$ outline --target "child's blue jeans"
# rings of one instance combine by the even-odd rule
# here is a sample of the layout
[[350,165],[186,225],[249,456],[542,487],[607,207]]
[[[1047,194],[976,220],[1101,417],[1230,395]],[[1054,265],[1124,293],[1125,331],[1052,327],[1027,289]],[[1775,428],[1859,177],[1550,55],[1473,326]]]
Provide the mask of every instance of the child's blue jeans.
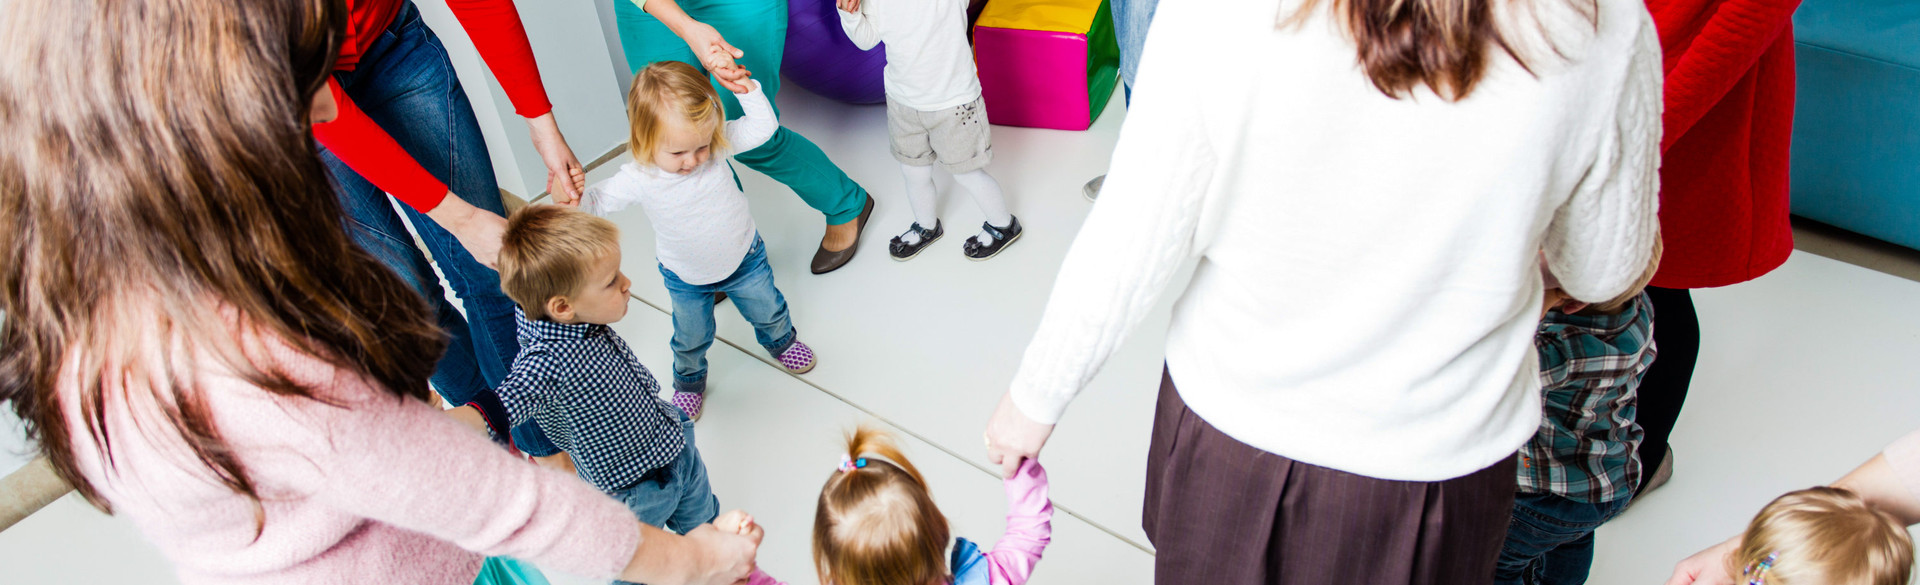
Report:
[[790,321],[784,297],[775,286],[772,272],[767,260],[763,241],[756,235],[754,244],[735,272],[719,282],[701,285],[688,284],[664,266],[659,267],[672,301],[674,333],[671,343],[675,356],[673,367],[674,389],[679,392],[704,392],[708,365],[705,355],[715,338],[715,293],[725,292],[745,319],[754,326],[756,341],[775,357],[786,351],[794,342],[796,335]]
[[1495,585],[1579,585],[1586,582],[1594,554],[1594,533],[1597,528],[1624,510],[1631,498],[1627,497],[1604,503],[1585,503],[1549,494],[1520,493],[1516,497],[1508,533],[1496,565]]
[[710,523],[717,517],[719,504],[710,487],[707,471],[696,447],[694,422],[682,412],[679,417],[685,445],[680,455],[670,466],[652,472],[635,485],[610,495],[626,504],[642,523],[680,534],[684,534],[700,525]]

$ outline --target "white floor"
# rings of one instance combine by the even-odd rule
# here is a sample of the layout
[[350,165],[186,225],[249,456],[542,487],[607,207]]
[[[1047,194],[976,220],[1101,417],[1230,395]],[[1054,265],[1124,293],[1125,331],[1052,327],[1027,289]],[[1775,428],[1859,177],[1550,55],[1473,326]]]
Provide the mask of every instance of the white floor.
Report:
[[[814,497],[836,462],[839,434],[863,421],[900,430],[959,535],[988,542],[999,536],[1004,508],[997,481],[984,465],[980,427],[1010,378],[1046,300],[1054,271],[1089,207],[1079,185],[1103,171],[1123,115],[1118,98],[1087,133],[995,127],[996,163],[991,167],[1029,233],[992,262],[969,262],[958,249],[981,216],[964,193],[950,193],[941,206],[951,234],[913,262],[895,263],[885,253],[885,240],[911,222],[884,132],[884,108],[837,105],[793,87],[779,97],[786,125],[813,140],[875,195],[879,205],[859,256],[849,267],[822,277],[805,269],[820,236],[820,217],[776,182],[738,166],[801,337],[818,351],[821,366],[805,376],[790,376],[770,365],[743,319],[723,304],[719,343],[712,350],[711,396],[698,441],[723,506],[751,510],[770,531],[760,561],[772,574],[795,583],[812,583],[808,542]],[[1696,293],[1705,339],[1692,395],[1674,440],[1678,466],[1672,483],[1602,530],[1592,584],[1659,584],[1673,562],[1738,530],[1757,508],[1777,493],[1833,479],[1906,430],[1920,427],[1920,315],[1908,309],[1920,300],[1920,284],[1804,253],[1755,283]],[[1169,297],[1069,412],[1043,458],[1053,477],[1057,515],[1053,545],[1036,575],[1037,583],[1150,583],[1152,558],[1138,521],[1148,432]],[[123,521],[102,516],[71,497],[0,535],[0,583],[173,583],[164,561]],[[669,370],[669,306],[652,259],[651,228],[636,208],[615,216],[624,231],[626,268],[640,302],[617,328],[660,376]],[[610,164],[590,176],[598,180],[614,171]]]

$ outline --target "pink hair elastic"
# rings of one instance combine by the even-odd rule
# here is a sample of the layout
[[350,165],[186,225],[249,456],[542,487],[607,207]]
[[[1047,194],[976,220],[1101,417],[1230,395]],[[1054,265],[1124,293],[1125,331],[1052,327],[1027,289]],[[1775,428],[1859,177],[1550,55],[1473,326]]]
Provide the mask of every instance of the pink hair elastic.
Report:
[[869,461],[864,457],[855,459],[847,455],[842,455],[841,461],[838,467],[838,472],[848,472],[857,469],[866,467]]

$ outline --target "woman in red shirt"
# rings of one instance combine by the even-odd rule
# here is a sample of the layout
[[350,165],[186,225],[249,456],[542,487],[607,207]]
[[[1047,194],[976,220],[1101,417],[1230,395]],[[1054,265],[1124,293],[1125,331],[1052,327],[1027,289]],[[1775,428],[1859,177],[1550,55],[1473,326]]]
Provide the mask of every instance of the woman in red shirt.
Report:
[[1655,309],[1654,339],[1661,353],[1639,386],[1638,421],[1647,432],[1639,452],[1645,470],[1641,491],[1657,486],[1671,473],[1667,441],[1683,405],[1699,350],[1699,324],[1688,289],[1726,286],[1757,278],[1783,264],[1793,249],[1789,212],[1788,170],[1795,83],[1791,17],[1800,0],[1647,0],[1665,52],[1664,122],[1660,217],[1667,252],[1648,292]]
[[[398,273],[433,306],[438,324],[452,336],[452,344],[436,366],[432,384],[453,404],[474,404],[503,424],[492,394],[518,352],[512,303],[501,290],[493,265],[504,226],[504,209],[488,152],[470,104],[443,47],[410,0],[345,0],[349,10],[345,38],[328,85],[339,106],[338,119],[313,127],[338,194],[348,211],[350,231],[356,243]],[[525,117],[534,143],[548,169],[555,201],[573,202],[582,186],[570,180],[581,167],[557,126],[520,19],[511,0],[447,0],[519,114]],[[436,276],[399,215],[405,213],[463,303],[466,319],[447,299]],[[388,194],[405,205],[397,212]]]

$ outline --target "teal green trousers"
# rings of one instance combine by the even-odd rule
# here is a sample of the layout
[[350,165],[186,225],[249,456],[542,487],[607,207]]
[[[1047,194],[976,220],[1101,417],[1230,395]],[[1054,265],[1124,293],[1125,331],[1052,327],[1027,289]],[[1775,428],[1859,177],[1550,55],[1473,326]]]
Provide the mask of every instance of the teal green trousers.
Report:
[[[748,152],[738,153],[733,157],[748,167],[771,177],[793,189],[807,204],[825,215],[829,226],[856,220],[869,194],[836,166],[816,144],[782,126],[768,142]],[[788,20],[788,8],[785,0],[680,0],[679,5],[694,19],[714,27],[730,43],[746,53],[740,61],[762,85],[764,93],[773,101],[780,87],[780,73]],[[618,0],[614,2],[624,55],[631,72],[655,62],[667,60],[681,61],[705,71],[688,45],[660,22],[630,1]],[[730,120],[742,115],[733,93],[716,85]]]

